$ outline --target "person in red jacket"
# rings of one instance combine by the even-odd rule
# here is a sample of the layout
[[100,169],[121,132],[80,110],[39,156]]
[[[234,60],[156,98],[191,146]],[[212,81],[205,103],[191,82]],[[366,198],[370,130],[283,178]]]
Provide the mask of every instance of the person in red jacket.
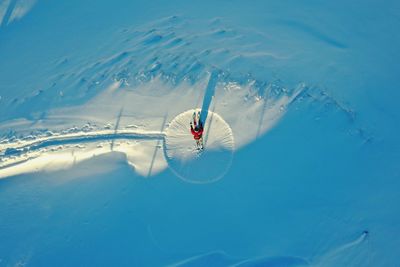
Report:
[[[193,118],[193,124],[191,121],[190,124],[191,132],[196,142],[196,145],[198,149],[202,149],[203,148],[202,141],[202,136],[204,129],[203,130],[203,125],[200,119],[198,117],[196,121],[196,115],[194,115]],[[194,123],[194,127],[193,125]]]

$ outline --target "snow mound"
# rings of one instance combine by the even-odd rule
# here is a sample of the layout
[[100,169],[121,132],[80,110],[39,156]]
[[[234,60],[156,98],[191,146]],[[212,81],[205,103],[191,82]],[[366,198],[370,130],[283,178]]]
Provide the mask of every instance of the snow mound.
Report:
[[170,124],[166,132],[164,152],[170,168],[179,177],[187,182],[198,183],[207,183],[214,182],[222,178],[229,168],[232,161],[234,146],[234,139],[232,131],[230,127],[221,116],[213,112],[209,111],[206,117],[204,125],[204,133],[203,138],[204,148],[201,152],[197,151],[195,141],[190,131],[189,123],[195,110],[189,110],[178,115]]

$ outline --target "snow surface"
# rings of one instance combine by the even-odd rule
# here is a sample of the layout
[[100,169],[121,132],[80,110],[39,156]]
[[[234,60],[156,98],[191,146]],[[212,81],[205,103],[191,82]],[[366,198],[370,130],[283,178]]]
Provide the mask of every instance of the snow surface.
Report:
[[165,154],[170,167],[177,175],[186,181],[197,183],[207,183],[216,181],[224,176],[231,164],[234,150],[234,139],[232,131],[228,124],[216,113],[209,111],[207,113],[207,117],[204,121],[203,145],[204,149],[202,151],[198,151],[193,141],[193,136],[188,130],[188,121],[191,121],[194,112],[199,112],[195,109],[191,109],[177,116],[170,124],[166,132],[165,145]]
[[[398,1],[258,1],[152,1],[104,0],[94,1],[0,0],[0,178],[0,221],[0,266],[351,266],[397,266],[400,252],[399,211],[400,194],[399,91],[400,6]],[[196,108],[202,109],[202,119],[216,113],[230,127],[234,141],[225,154],[226,170],[205,154],[206,167],[194,173],[209,173],[208,180],[216,183],[192,184],[198,177],[189,175],[180,153],[170,157],[168,132],[183,112]]]

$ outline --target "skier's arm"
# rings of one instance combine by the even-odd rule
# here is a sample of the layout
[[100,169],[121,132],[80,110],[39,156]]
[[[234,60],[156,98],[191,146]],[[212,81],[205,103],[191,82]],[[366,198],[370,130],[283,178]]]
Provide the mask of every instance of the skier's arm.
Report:
[[191,132],[194,136],[195,135],[195,131],[194,131],[192,123],[190,123]]

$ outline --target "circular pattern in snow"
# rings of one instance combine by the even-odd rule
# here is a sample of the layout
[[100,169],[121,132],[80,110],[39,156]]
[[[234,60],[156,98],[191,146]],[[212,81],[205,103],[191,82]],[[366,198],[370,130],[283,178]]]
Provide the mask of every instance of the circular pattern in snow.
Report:
[[165,155],[170,167],[177,176],[188,182],[197,183],[208,183],[216,181],[224,176],[231,164],[233,155],[234,145],[234,140],[231,128],[218,114],[209,111],[204,126],[203,140],[204,148],[201,152],[196,149],[196,143],[191,133],[189,124],[192,119],[194,110],[189,110],[178,115],[170,124],[166,131],[165,146]]

